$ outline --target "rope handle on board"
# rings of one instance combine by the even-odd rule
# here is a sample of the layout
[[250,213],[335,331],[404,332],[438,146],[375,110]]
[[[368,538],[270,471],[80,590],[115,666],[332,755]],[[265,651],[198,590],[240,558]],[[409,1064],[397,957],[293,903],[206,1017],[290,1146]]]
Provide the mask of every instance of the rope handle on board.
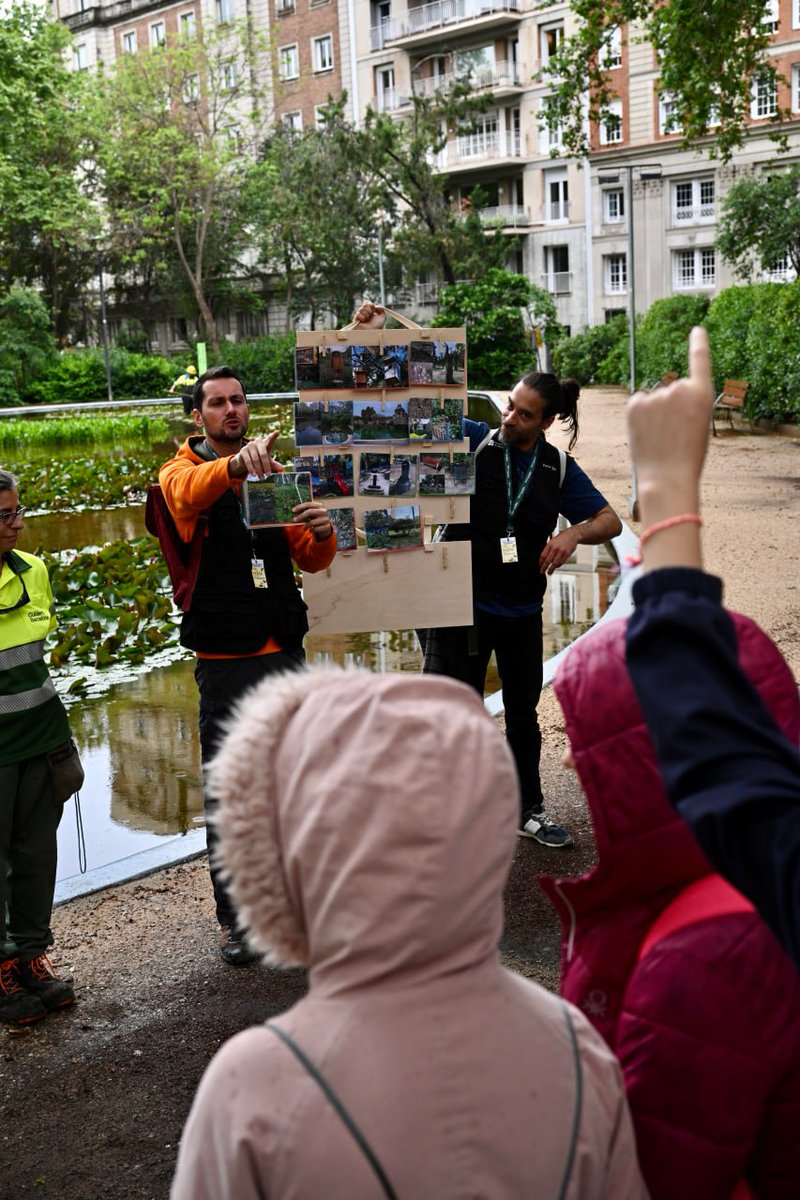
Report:
[[[418,324],[405,317],[401,314],[385,306],[383,310],[386,315],[394,318],[403,326],[408,329],[415,330],[420,330],[421,328]],[[340,332],[344,332],[352,330],[358,327],[358,322],[353,321],[341,328]]]

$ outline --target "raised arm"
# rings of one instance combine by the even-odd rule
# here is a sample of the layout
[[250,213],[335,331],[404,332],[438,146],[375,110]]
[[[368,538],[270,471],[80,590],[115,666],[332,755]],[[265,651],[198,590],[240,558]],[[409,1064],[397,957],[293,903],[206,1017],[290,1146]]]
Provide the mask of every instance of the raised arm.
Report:
[[636,608],[627,628],[627,664],[661,768],[667,793],[716,867],[752,900],[800,967],[800,755],[781,733],[738,662],[735,629],[721,604],[722,582],[702,572],[702,547],[699,523],[700,479],[706,451],[713,392],[706,332],[695,329],[690,338],[690,377],[630,400],[629,425],[633,459],[638,471],[640,504],[645,533],[642,550],[645,575],[633,586]]

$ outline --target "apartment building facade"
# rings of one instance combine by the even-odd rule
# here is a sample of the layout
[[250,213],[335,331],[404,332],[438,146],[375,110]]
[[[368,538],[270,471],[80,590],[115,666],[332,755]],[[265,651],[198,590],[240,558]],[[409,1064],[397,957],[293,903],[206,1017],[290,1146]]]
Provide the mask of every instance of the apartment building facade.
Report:
[[[573,332],[627,311],[634,283],[636,312],[673,293],[714,294],[735,281],[713,246],[724,195],[744,172],[778,169],[770,119],[779,107],[788,109],[789,152],[780,156],[782,165],[800,161],[800,0],[766,0],[764,18],[771,34],[770,60],[785,81],[754,83],[747,141],[729,164],[713,159],[713,136],[691,152],[680,148],[680,136],[672,131],[670,98],[658,92],[658,66],[652,46],[638,40],[638,30],[618,29],[605,57],[615,98],[609,118],[591,132],[589,158],[579,163],[562,155],[561,130],[547,117],[550,86],[533,80],[574,26],[569,4],[541,6],[522,0],[441,0],[417,5],[401,0],[363,0],[357,7],[356,39],[361,103],[403,115],[412,94],[427,94],[467,75],[476,93],[491,92],[494,100],[477,133],[451,139],[440,163],[457,203],[478,183],[490,197],[483,216],[516,237],[519,247],[510,265],[553,294],[560,321]],[[417,289],[417,301],[423,309],[436,298],[431,284]],[[769,279],[788,278],[788,264],[776,263]]]
[[[247,17],[271,39],[274,117],[300,129],[316,123],[321,104],[347,90],[349,119],[361,122],[368,106],[401,119],[411,112],[411,97],[443,91],[457,78],[468,78],[476,94],[491,94],[491,104],[473,133],[451,137],[437,162],[456,206],[466,203],[477,185],[489,200],[482,216],[509,235],[509,266],[552,293],[561,323],[574,332],[628,310],[632,284],[638,313],[663,296],[683,292],[712,295],[734,281],[713,246],[726,191],[746,172],[761,171],[777,156],[769,119],[780,105],[791,112],[785,126],[790,148],[782,163],[800,162],[800,0],[765,0],[765,18],[771,34],[771,60],[787,82],[755,84],[746,143],[727,165],[712,158],[713,137],[692,151],[683,150],[671,126],[670,98],[658,93],[658,68],[653,48],[625,29],[618,30],[605,59],[616,98],[608,119],[592,131],[590,156],[579,163],[562,153],[561,132],[547,114],[551,86],[534,79],[573,28],[574,17],[568,3],[540,6],[531,0],[439,0],[415,5],[407,0],[195,0],[168,4],[144,0],[54,0],[55,12],[73,29],[75,65],[81,70],[199,25]],[[414,308],[423,319],[435,311],[438,283],[433,276],[414,289]],[[787,278],[787,265],[777,263],[771,278]]]

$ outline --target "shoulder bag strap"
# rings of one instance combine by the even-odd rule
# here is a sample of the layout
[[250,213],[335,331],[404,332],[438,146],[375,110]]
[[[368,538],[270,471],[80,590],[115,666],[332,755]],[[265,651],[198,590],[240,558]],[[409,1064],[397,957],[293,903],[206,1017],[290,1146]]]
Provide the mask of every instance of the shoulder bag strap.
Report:
[[397,1196],[380,1163],[360,1129],[339,1098],[321,1072],[289,1034],[269,1021],[264,1025],[288,1048],[321,1090],[364,1155],[377,1178],[384,1194],[390,1200],[397,1200]]
[[722,877],[715,873],[703,877],[684,888],[656,918],[648,930],[640,946],[638,961],[645,957],[653,947],[670,934],[689,925],[718,916],[754,911],[753,904]]
[[562,1001],[562,1005],[569,1036],[572,1051],[575,1082],[575,1095],[572,1118],[569,1145],[561,1182],[557,1194],[557,1200],[565,1200],[574,1164],[582,1115],[583,1099],[583,1068],[576,1033],[568,1005]]

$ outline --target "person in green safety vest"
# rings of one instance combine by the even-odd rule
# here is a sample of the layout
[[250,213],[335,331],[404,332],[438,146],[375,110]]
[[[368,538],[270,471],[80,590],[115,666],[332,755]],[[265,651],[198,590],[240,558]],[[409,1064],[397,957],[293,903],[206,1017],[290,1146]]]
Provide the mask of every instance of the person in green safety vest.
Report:
[[194,386],[197,380],[197,369],[193,364],[189,364],[186,369],[173,383],[169,389],[169,393],[173,394],[178,391],[182,399],[184,414],[191,415],[193,405]]
[[23,526],[24,507],[20,506],[17,481],[9,471],[0,470],[0,722],[0,1022],[21,1027],[43,1018],[48,1011],[72,1005],[76,997],[71,982],[58,978],[46,953],[53,941],[50,923],[55,886],[57,855],[56,833],[66,799],[80,786],[82,775],[65,708],[56,692],[45,663],[45,639],[56,623],[48,571],[40,558],[15,548]]

